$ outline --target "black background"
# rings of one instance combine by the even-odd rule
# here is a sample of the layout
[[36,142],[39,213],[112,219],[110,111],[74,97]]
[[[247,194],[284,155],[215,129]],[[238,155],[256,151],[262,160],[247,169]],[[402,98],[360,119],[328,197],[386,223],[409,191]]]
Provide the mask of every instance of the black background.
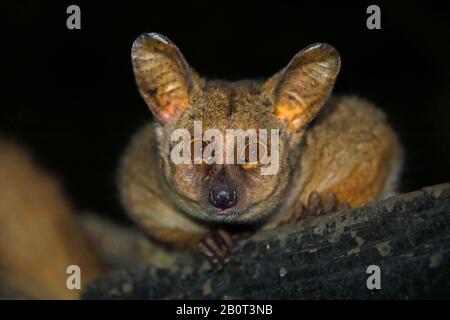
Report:
[[[344,94],[357,94],[374,102],[387,113],[407,151],[401,190],[407,191],[450,180],[450,16],[448,8],[442,1],[342,2],[278,1],[274,2],[224,1],[166,2],[149,0],[144,2],[86,2],[80,1],[47,3],[38,1],[6,4],[2,19],[6,24],[3,30],[2,49],[6,56],[2,77],[6,80],[3,86],[0,113],[0,130],[26,145],[44,166],[60,176],[78,208],[88,209],[118,217],[122,216],[114,180],[114,173],[121,153],[132,133],[152,117],[135,87],[130,60],[130,50],[133,40],[142,32],[159,32],[169,37],[180,49],[190,64],[201,74],[208,77],[230,79],[267,77],[286,65],[294,54],[313,42],[329,42],[341,53],[342,69],[334,92]],[[66,25],[66,7],[77,3],[81,8],[81,30],[67,30]],[[367,30],[366,25],[368,4],[378,4],[381,8],[381,30]]]

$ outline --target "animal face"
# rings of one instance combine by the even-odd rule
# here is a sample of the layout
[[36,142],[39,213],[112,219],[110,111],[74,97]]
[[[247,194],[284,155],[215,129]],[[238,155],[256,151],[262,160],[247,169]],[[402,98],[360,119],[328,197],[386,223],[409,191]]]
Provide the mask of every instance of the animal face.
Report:
[[321,44],[310,46],[296,55],[287,67],[265,82],[242,81],[238,82],[205,81],[191,70],[176,46],[166,38],[158,34],[144,34],[135,41],[132,51],[133,65],[137,84],[141,94],[160,123],[158,140],[164,180],[172,193],[170,197],[178,208],[187,214],[206,221],[227,222],[253,222],[275,210],[286,195],[292,173],[296,169],[301,150],[300,146],[306,126],[318,112],[329,94],[339,70],[340,62],[337,52],[329,45]]

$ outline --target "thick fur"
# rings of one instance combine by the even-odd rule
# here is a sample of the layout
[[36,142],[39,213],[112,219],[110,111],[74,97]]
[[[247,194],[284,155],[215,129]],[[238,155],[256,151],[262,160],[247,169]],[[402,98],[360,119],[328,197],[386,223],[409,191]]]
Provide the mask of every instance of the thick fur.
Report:
[[[133,65],[139,90],[155,116],[155,120],[137,132],[124,153],[118,173],[118,184],[123,204],[132,218],[153,239],[176,247],[195,248],[204,236],[215,229],[239,225],[257,229],[275,227],[290,217],[298,202],[305,203],[312,192],[335,193],[339,201],[358,207],[395,193],[402,164],[402,149],[384,114],[370,103],[357,97],[329,96],[341,64],[337,50],[326,44],[313,45],[299,52],[287,67],[265,82],[249,81],[206,81],[191,70],[175,45],[161,35],[147,34],[137,39],[132,50]],[[83,283],[100,275],[106,270],[55,179],[37,166],[23,149],[4,140],[0,141],[0,297],[51,298],[76,298],[80,293],[66,289],[66,266],[74,264],[81,266]],[[239,164],[191,164],[175,165],[169,158],[174,143],[170,138],[173,130],[183,128],[193,132],[194,121],[202,120],[203,131],[214,127],[225,135],[225,129],[280,129],[280,167],[276,175],[261,175],[259,165],[244,166]],[[91,221],[89,229],[100,234],[96,237],[110,257],[116,254],[129,260],[161,259],[159,266],[169,264],[174,260],[157,250],[149,254],[140,249],[140,240],[122,243],[133,237],[121,236],[119,230]],[[231,209],[233,215],[219,215],[208,201],[208,191],[217,183],[229,184],[236,188],[239,199]],[[119,253],[116,247],[133,252]]]
[[[280,221],[288,218],[296,201],[305,202],[311,192],[335,192],[340,201],[346,201],[355,207],[380,199],[385,194],[384,190],[394,190],[402,159],[402,151],[396,135],[389,126],[383,113],[371,104],[356,97],[331,97],[315,120],[303,132],[292,137],[285,132],[282,141],[282,162],[280,172],[274,177],[254,177],[257,173],[238,172],[243,186],[257,198],[258,205],[227,221],[221,221],[201,208],[200,202],[205,201],[202,191],[203,181],[195,175],[185,179],[186,171],[178,170],[171,165],[167,145],[168,133],[172,128],[165,128],[157,124],[150,124],[137,133],[125,154],[119,174],[119,184],[124,204],[133,218],[154,238],[178,245],[192,245],[211,229],[211,223],[242,223],[263,221],[263,227],[273,227]],[[193,119],[204,119],[207,126],[219,128],[261,127],[280,126],[272,116],[271,108],[254,102],[258,90],[257,84],[250,85],[246,83],[237,89],[230,89],[241,84],[236,84],[223,88],[215,84],[207,89],[202,107],[183,116],[174,123],[174,127],[188,127]],[[234,102],[231,115],[226,112]]]
[[[161,241],[183,246],[194,247],[203,236],[215,228],[233,225],[247,225],[254,229],[274,227],[284,220],[288,219],[298,202],[304,203],[312,192],[326,193],[334,191],[339,201],[355,206],[360,206],[394,192],[402,161],[402,151],[396,136],[388,124],[383,113],[368,102],[355,97],[329,97],[340,68],[340,56],[336,49],[327,44],[314,44],[300,51],[285,68],[264,82],[248,81],[231,82],[223,81],[207,81],[191,70],[175,44],[161,34],[142,34],[135,42],[132,51],[132,62],[139,91],[157,120],[138,132],[125,153],[119,172],[119,186],[124,205],[131,216],[152,237]],[[174,143],[170,138],[175,129],[187,129],[192,135],[195,121],[202,121],[202,130],[216,129],[225,137],[227,129],[280,129],[279,154],[279,171],[274,175],[261,175],[259,165],[225,164],[173,164],[170,156]],[[231,186],[239,199],[225,213],[208,202],[210,191],[219,185]]]
[[81,282],[82,286],[92,279],[103,273],[106,269],[98,257],[84,230],[81,226],[70,203],[66,198],[59,184],[56,179],[36,165],[29,154],[24,149],[13,143],[0,138],[0,294],[0,298],[53,299],[75,299],[79,297],[80,290],[69,290],[66,286],[67,277],[66,270],[69,265],[78,265],[81,269]]

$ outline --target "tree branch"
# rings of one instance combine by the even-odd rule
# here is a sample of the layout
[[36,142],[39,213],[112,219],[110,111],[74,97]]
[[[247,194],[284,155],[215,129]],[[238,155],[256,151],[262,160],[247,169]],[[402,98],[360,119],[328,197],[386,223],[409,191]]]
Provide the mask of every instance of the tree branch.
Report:
[[[450,297],[450,184],[442,184],[411,193],[398,196],[360,208],[332,215],[309,219],[273,230],[262,231],[239,244],[238,252],[222,270],[209,270],[203,258],[198,256],[179,263],[171,270],[152,267],[114,273],[90,283],[83,292],[83,299],[111,298],[124,299],[168,299],[172,298],[191,299],[317,299],[384,298],[404,299],[408,298]],[[368,290],[366,283],[370,275],[366,272],[369,265],[378,265],[381,270],[381,289]]]

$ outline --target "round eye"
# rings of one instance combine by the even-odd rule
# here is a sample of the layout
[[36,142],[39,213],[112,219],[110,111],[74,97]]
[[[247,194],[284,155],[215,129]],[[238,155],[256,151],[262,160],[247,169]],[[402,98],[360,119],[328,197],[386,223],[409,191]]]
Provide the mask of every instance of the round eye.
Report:
[[267,146],[261,143],[259,143],[258,146],[258,161],[259,161],[265,157],[266,155],[267,157]]
[[249,169],[253,167],[258,163],[259,159],[258,150],[259,144],[257,143],[250,143],[252,144],[247,144],[241,154],[241,163],[244,169]]
[[264,156],[266,156],[267,151],[267,147],[264,144],[260,143],[251,143],[253,144],[248,144],[244,149],[241,156],[241,159],[244,164],[255,164],[261,160]]

